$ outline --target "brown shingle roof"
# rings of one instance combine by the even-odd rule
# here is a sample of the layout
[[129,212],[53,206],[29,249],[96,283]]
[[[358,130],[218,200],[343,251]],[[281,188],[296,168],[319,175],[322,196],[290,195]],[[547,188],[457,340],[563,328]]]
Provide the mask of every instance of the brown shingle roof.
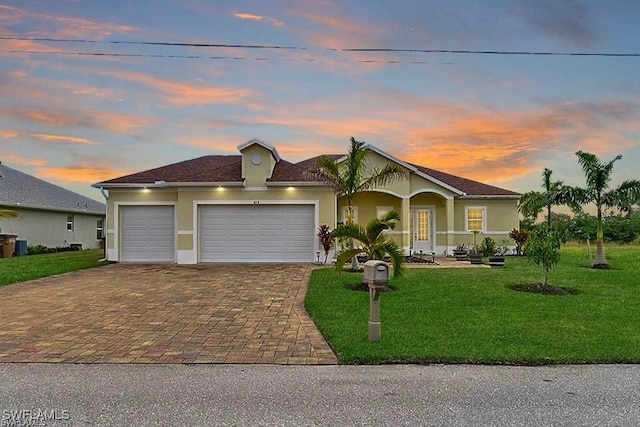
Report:
[[468,195],[483,196],[519,196],[520,194],[512,191],[489,185],[443,172],[418,165],[409,163],[421,172],[434,178],[450,186],[462,191]]
[[[200,182],[204,183],[213,182],[242,182],[242,156],[238,155],[225,156],[219,155],[210,155],[120,177],[95,184],[96,187],[105,184],[150,184],[160,181],[177,183],[184,182]],[[519,196],[519,193],[460,177],[418,165],[408,163],[422,173],[442,182],[471,196]],[[313,178],[309,176],[306,172],[314,167],[319,156],[311,158],[294,164],[281,159],[275,166],[271,177],[267,181],[271,183],[285,182],[314,182]],[[325,155],[335,160],[345,156],[341,154]]]
[[177,163],[105,181],[99,184],[138,184],[153,183],[157,181],[174,182],[242,182],[241,171],[241,166],[242,156],[238,155],[229,156],[213,155],[198,158]]

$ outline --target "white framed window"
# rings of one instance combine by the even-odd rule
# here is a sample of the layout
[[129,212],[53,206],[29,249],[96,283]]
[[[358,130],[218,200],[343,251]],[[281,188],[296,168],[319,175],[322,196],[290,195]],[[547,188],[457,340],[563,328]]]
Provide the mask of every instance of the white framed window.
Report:
[[[349,215],[349,210],[348,206],[344,206],[342,210],[342,222],[346,224],[347,223],[347,219]],[[357,224],[358,220],[358,207],[356,206],[352,206],[353,215],[352,222]]]
[[74,215],[67,215],[67,219],[66,226],[67,231],[73,231],[74,229]]
[[377,206],[376,209],[376,215],[379,219],[386,215],[393,210],[393,206]]
[[104,227],[104,218],[97,218],[96,225],[96,235],[98,240],[102,239],[104,237],[103,233]]
[[486,207],[482,206],[470,206],[465,208],[465,217],[466,231],[470,232],[476,230],[484,232],[486,231],[487,218],[487,211]]

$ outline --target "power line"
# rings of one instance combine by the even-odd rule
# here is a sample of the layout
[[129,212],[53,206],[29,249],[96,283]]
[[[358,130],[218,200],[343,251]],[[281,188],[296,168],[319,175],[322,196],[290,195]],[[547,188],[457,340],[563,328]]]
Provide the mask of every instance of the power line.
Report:
[[[608,57],[640,57],[640,53],[589,52],[563,52],[541,51],[516,51],[494,50],[462,50],[440,49],[416,49],[394,48],[324,48],[329,51],[372,53],[376,52],[381,53],[389,52],[400,53],[452,54],[499,55],[515,56],[520,55],[543,56]],[[1,36],[0,40],[33,41],[59,43],[76,43],[161,46],[218,48],[258,49],[281,50],[309,50],[305,47],[295,46],[229,44],[164,42],[148,41],[107,41],[95,40],[19,37],[13,37]],[[182,58],[211,59],[229,59],[229,57],[213,57],[194,55],[162,55],[140,54],[106,54],[86,52],[72,52],[69,54],[105,56],[124,56]],[[2,52],[45,54],[53,53],[48,51],[4,51]],[[357,62],[414,63],[410,61],[373,61],[355,61]],[[419,64],[424,61],[414,61]]]
[[35,38],[25,37],[0,37],[0,40],[32,41],[49,42],[81,43],[110,44],[139,45],[169,46],[190,47],[206,47],[256,49],[276,49],[299,50],[304,50],[304,47],[287,46],[267,45],[246,45],[224,44],[196,43],[161,42],[147,41],[104,41],[96,40],[74,39]]

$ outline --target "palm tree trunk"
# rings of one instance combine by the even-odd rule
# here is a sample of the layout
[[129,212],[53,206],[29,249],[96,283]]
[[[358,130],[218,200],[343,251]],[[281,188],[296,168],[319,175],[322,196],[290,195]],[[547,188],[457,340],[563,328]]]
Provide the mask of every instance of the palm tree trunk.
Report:
[[[347,224],[351,225],[352,223],[353,225],[353,207],[351,203],[351,201],[348,202]],[[352,264],[351,268],[354,272],[355,271],[359,270],[359,264],[357,258],[357,256],[353,256],[352,259]],[[349,242],[349,249],[353,249],[354,247],[354,239],[350,237]]]
[[604,243],[602,240],[598,239],[596,246],[596,256],[593,262],[592,266],[601,265],[608,265],[608,263],[605,257]]

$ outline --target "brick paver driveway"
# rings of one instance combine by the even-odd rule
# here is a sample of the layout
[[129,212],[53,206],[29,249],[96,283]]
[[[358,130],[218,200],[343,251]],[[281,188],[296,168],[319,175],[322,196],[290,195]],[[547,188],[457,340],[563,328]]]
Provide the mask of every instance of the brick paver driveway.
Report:
[[305,265],[137,265],[113,264],[107,266],[6,286],[0,288],[0,362],[137,363],[264,363],[287,364],[336,364],[336,357],[304,310],[303,303],[311,266]]

